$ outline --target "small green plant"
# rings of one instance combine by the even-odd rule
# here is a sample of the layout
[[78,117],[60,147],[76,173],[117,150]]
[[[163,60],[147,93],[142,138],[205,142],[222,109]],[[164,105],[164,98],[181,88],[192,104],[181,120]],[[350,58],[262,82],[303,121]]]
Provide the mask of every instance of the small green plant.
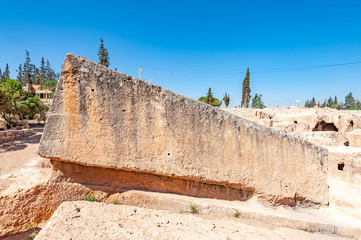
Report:
[[37,232],[36,227],[37,223],[33,221],[26,226],[26,230],[31,230],[33,231],[28,237],[29,240],[31,240],[35,239],[36,235],[37,237],[38,231]]
[[305,228],[300,229],[306,232],[312,233],[316,232],[312,230],[307,228],[308,227],[303,227]]
[[118,200],[114,200],[113,202],[112,200],[112,204],[117,205],[121,204],[120,203]]
[[197,206],[194,205],[190,206],[190,213],[194,214],[198,214],[199,212],[196,207]]
[[94,202],[95,200],[95,196],[93,195],[88,195],[84,197],[83,200],[85,201]]
[[332,234],[336,235],[337,233],[337,227],[335,225],[332,232]]
[[28,238],[30,240],[36,239],[34,238],[36,237],[38,232],[34,230],[34,232],[29,235]]
[[236,209],[232,209],[235,211],[234,216],[235,218],[239,218],[240,216],[240,214],[238,210]]

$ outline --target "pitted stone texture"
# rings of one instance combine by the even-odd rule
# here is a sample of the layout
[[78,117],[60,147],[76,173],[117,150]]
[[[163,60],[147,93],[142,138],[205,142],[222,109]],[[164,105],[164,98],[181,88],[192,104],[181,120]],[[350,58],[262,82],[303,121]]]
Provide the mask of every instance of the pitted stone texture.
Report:
[[154,210],[128,206],[116,205],[109,205],[101,203],[77,202],[66,202],[61,205],[51,218],[49,222],[46,226],[38,235],[36,239],[40,240],[51,239],[93,239],[106,240],[129,239],[170,239],[197,240],[202,239],[206,240],[233,239],[254,239],[263,240],[270,239],[281,240],[283,238],[271,230],[263,228],[248,225],[235,221],[227,220],[229,221],[214,219],[215,220],[204,219],[196,215],[179,214],[175,214],[168,211]]
[[326,181],[327,165],[327,150],[281,132],[244,119],[211,106],[115,71],[78,56],[68,54],[63,66],[53,104],[39,149],[39,153],[47,158],[87,165],[121,169],[165,175],[223,185],[231,184],[239,188],[251,190],[275,202],[293,203],[297,200],[328,204],[328,190]]

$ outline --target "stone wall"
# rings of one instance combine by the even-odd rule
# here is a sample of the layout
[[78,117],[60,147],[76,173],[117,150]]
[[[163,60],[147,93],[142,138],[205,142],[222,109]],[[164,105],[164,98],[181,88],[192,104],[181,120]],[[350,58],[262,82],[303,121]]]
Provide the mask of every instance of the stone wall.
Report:
[[26,136],[27,136],[33,133],[33,130],[31,129],[25,129],[21,130],[14,130],[0,131],[0,143],[9,141]]
[[219,109],[110,69],[92,62],[84,58],[68,54],[63,66],[54,100],[39,148],[39,153],[50,159],[85,165],[166,176],[209,184],[220,185],[245,190],[273,202],[293,205],[297,202],[328,203],[327,168],[327,150],[277,130],[260,125]]
[[272,126],[285,132],[307,131],[311,132],[320,122],[330,123],[334,124],[339,133],[345,133],[357,129],[361,129],[361,115],[359,110],[339,110],[328,108],[315,108],[293,107],[282,107],[280,108],[268,108],[264,109],[248,108],[223,108],[223,110],[227,111],[239,116],[268,126]]

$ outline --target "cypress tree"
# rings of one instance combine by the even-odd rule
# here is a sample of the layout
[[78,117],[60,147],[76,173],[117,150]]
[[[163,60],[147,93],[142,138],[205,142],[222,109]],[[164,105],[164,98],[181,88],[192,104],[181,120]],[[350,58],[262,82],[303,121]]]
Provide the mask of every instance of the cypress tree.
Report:
[[333,103],[334,104],[338,104],[337,96],[335,96]]
[[250,84],[250,75],[249,68],[247,68],[247,72],[245,77],[243,81],[242,90],[242,99],[241,106],[248,108],[249,107],[250,97],[251,99],[250,91],[251,93]]
[[101,43],[100,44],[98,51],[99,63],[104,66],[109,67],[110,64],[109,61],[110,58],[109,58],[107,49],[104,47],[103,38],[103,36],[100,40]]

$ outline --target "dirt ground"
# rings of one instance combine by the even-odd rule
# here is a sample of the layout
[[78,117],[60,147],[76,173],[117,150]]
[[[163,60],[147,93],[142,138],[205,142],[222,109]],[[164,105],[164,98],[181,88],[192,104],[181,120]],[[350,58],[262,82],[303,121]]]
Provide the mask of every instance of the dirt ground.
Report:
[[0,177],[7,174],[17,171],[28,164],[33,160],[39,158],[37,151],[43,130],[43,128],[35,128],[34,133],[28,136],[4,143],[0,143]]

